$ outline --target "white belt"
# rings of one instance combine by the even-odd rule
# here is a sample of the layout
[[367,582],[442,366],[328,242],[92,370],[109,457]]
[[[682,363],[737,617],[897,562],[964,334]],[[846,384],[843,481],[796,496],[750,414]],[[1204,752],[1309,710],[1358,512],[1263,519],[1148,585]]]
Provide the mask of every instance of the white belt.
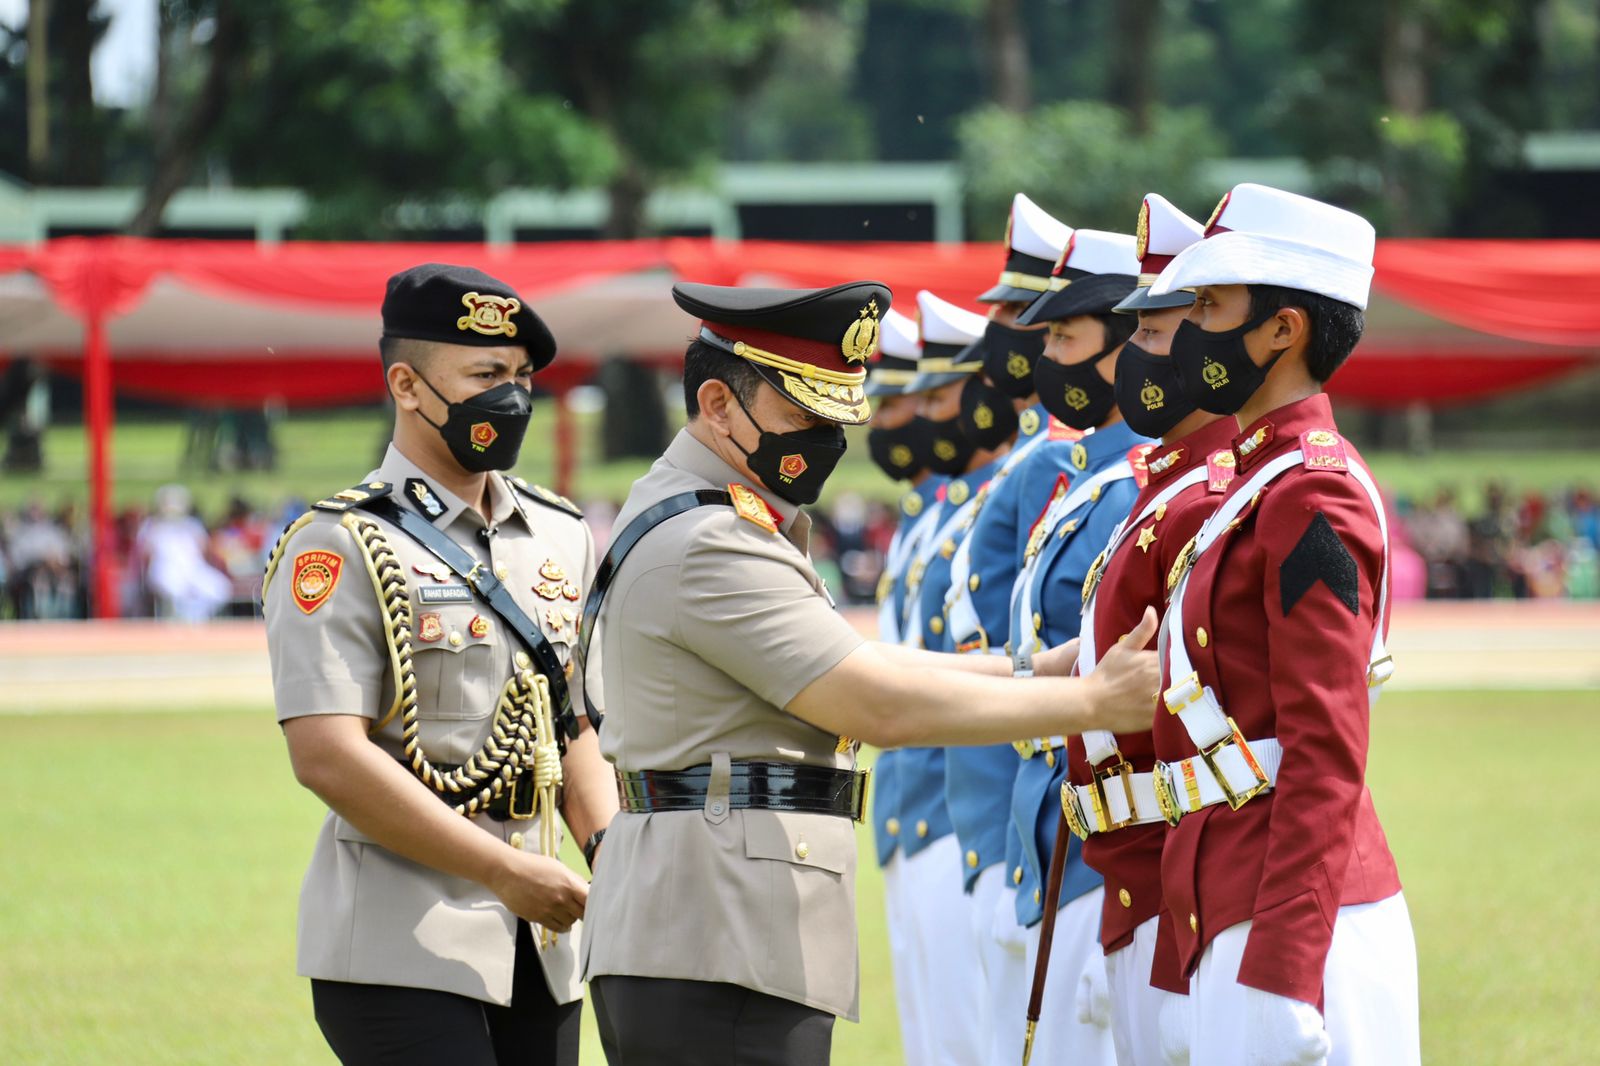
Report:
[[1228,737],[1198,755],[1171,763],[1157,762],[1152,776],[1156,802],[1168,824],[1176,826],[1184,815],[1224,802],[1236,810],[1252,797],[1275,786],[1282,757],[1282,746],[1274,737],[1246,741],[1233,728]]
[[1120,762],[1108,771],[1094,770],[1094,783],[1086,786],[1063,782],[1061,800],[1069,827],[1081,840],[1095,833],[1107,833],[1131,826],[1166,822],[1157,795],[1154,774],[1150,772],[1136,773],[1131,771],[1131,764]]

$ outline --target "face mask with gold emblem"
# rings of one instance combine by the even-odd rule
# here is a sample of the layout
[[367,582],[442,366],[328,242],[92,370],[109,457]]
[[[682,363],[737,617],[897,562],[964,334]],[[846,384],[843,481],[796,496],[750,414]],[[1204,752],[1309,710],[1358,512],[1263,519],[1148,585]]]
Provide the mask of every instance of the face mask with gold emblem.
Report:
[[1196,408],[1184,390],[1175,362],[1169,357],[1153,356],[1130,340],[1124,346],[1116,367],[1114,384],[1116,404],[1131,429],[1142,436],[1157,438],[1164,436]]
[[958,418],[960,430],[977,449],[993,450],[1011,440],[1017,432],[1018,417],[1010,397],[975,374],[963,387]]
[[1035,367],[1035,383],[1041,404],[1052,416],[1073,429],[1086,430],[1098,427],[1106,420],[1116,400],[1112,384],[1100,377],[1098,365],[1120,346],[1115,343],[1085,361],[1067,366],[1048,358],[1040,358]]
[[447,403],[447,415],[444,423],[435,423],[421,415],[437,430],[458,463],[464,470],[474,473],[509,469],[515,465],[531,418],[532,405],[530,393],[515,382],[506,382],[462,401],[450,402],[419,372],[416,376],[441,400]]
[[797,505],[809,505],[816,501],[825,482],[845,453],[847,443],[842,426],[835,423],[780,434],[766,430],[756,421],[736,392],[735,397],[746,417],[760,434],[757,446],[753,451],[746,451],[735,438],[734,443],[745,455],[748,467],[766,487],[782,499]]
[[990,320],[986,326],[983,341],[983,367],[985,373],[996,388],[1013,398],[1023,399],[1031,395],[1034,387],[1033,370],[1044,349],[1046,333],[1043,329],[1021,330]]
[[867,435],[869,454],[875,464],[893,480],[911,480],[928,468],[932,445],[932,426],[928,420],[919,415],[902,425],[894,428],[872,428]]

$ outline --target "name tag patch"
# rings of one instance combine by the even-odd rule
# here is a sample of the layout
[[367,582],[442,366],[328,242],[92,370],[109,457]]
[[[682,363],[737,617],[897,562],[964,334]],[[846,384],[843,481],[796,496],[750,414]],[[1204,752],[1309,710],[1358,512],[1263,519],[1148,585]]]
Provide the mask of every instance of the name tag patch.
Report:
[[474,598],[470,588],[463,584],[420,587],[417,591],[419,602],[426,604],[453,603],[472,603]]

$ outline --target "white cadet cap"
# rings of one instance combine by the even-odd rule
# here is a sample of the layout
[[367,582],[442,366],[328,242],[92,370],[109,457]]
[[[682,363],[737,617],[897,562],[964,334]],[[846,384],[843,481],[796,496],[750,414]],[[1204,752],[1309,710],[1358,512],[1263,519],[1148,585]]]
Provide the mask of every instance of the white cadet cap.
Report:
[[1155,279],[1180,251],[1204,238],[1205,229],[1203,225],[1180,210],[1159,194],[1149,192],[1141,203],[1136,228],[1136,252],[1140,261],[1139,287],[1113,310],[1126,313],[1187,306],[1193,302],[1193,293],[1186,289],[1159,296],[1151,296],[1149,289]]
[[892,308],[880,319],[877,355],[869,365],[865,389],[868,396],[890,396],[905,392],[916,375],[917,361],[921,352],[918,321]]
[[919,374],[906,391],[923,391],[977,374],[982,369],[982,351],[977,345],[985,334],[988,321],[985,317],[960,307],[923,290],[917,293],[922,351],[918,366]]
[[1375,228],[1361,216],[1314,199],[1252,183],[1240,184],[1222,198],[1207,227],[1204,239],[1179,253],[1150,287],[1152,296],[1205,285],[1244,284],[1272,285],[1315,293],[1365,310],[1370,292],[1375,246]]
[[[1078,315],[1107,313],[1134,289],[1140,269],[1134,235],[1079,228],[1073,234],[1055,267],[1048,292],[1042,294],[1017,318],[1017,324],[1023,326],[1053,321]],[[1091,277],[1100,279],[1090,284]]]
[[1072,228],[1060,222],[1020,192],[1014,196],[1006,231],[1007,259],[996,285],[978,297],[980,302],[1029,301],[1048,288],[1051,269],[1073,234]]

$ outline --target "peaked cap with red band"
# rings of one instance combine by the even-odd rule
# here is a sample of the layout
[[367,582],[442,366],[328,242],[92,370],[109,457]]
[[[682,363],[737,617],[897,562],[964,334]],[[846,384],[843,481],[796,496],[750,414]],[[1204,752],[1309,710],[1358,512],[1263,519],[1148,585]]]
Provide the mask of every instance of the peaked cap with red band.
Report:
[[878,348],[881,317],[890,310],[892,295],[887,286],[872,281],[858,281],[826,289],[806,290],[731,287],[684,283],[673,286],[673,298],[683,310],[701,319],[700,340],[746,360],[787,400],[828,420],[848,424],[864,424],[871,415],[866,393],[867,364]]

